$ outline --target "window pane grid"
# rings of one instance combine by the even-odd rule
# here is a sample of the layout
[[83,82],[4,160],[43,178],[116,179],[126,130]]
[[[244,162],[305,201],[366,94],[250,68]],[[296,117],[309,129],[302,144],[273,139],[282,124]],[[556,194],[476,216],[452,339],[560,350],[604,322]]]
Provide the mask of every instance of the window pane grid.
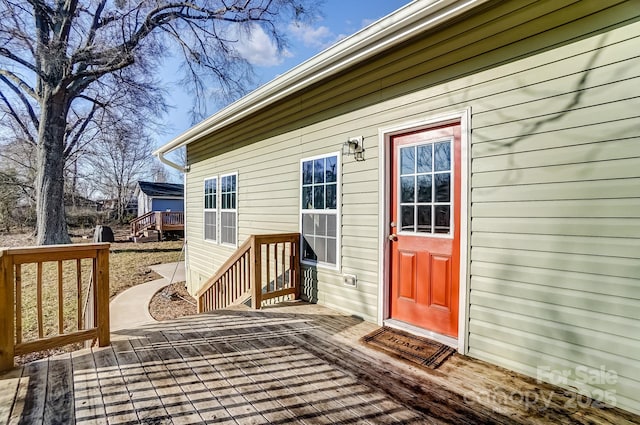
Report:
[[217,185],[218,181],[217,178],[211,178],[204,181],[204,240],[217,241],[217,208],[218,190]]
[[333,156],[332,157],[322,158],[309,161],[304,161],[302,167],[302,210],[322,210],[326,209],[335,210],[337,207],[337,157]]
[[221,242],[223,243],[236,244],[236,239],[235,237],[236,233],[236,213],[231,211],[221,211]]
[[205,180],[204,195],[204,203],[205,209],[215,209],[217,206],[217,179],[209,179]]
[[216,211],[205,211],[205,239],[215,241],[217,233],[217,215]]
[[303,213],[302,219],[303,239],[303,259],[321,262],[335,265],[337,256],[337,214],[321,212],[314,212],[312,213]]
[[337,234],[338,228],[337,206],[338,194],[337,177],[338,158],[334,155],[303,161],[301,169],[301,184],[302,246],[302,256],[303,260],[331,265],[337,265]]
[[235,245],[237,241],[236,240],[237,228],[236,224],[237,214],[236,210],[237,198],[237,175],[227,175],[220,178],[221,183],[220,194],[221,198],[220,219],[220,242],[222,243]]
[[399,151],[400,171],[398,193],[400,232],[450,234],[451,225],[451,141],[446,141],[403,147]]
[[236,178],[235,174],[230,176],[223,176],[221,179],[221,189],[220,193],[222,198],[222,209],[228,209],[235,210],[236,206]]

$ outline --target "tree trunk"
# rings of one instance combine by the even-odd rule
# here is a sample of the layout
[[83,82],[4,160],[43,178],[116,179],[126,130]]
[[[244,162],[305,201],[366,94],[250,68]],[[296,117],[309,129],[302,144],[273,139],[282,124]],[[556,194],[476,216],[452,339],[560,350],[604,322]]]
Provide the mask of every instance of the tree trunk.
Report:
[[37,167],[36,190],[37,203],[36,208],[37,230],[37,241],[38,245],[62,244],[71,242],[68,233],[65,215],[64,198],[64,139],[68,106],[64,95],[47,96],[42,103],[37,151]]
[[124,206],[123,208],[123,203],[122,186],[119,184],[117,191],[117,211],[116,209],[117,221],[118,223],[122,223],[124,214],[123,212]]

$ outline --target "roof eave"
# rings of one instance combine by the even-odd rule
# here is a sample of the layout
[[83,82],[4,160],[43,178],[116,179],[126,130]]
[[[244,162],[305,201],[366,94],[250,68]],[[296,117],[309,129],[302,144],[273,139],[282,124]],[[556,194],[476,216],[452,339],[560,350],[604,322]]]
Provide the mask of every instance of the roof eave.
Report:
[[319,81],[336,74],[383,51],[401,43],[422,32],[453,19],[490,0],[440,0],[422,1],[418,0],[403,7],[322,52],[224,108],[186,131],[154,152],[156,156],[164,154],[196,141],[210,134]]

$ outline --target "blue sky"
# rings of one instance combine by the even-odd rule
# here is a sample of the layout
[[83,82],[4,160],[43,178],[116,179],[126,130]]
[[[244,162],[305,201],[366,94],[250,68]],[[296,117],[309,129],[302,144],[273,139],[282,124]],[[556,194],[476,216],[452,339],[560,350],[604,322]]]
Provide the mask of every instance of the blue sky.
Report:
[[[266,83],[315,55],[341,39],[350,35],[412,1],[408,0],[326,0],[321,10],[323,16],[311,25],[290,25],[287,29],[288,40],[290,45],[282,56],[275,55],[275,48],[262,33],[253,34],[252,40],[242,47],[241,54],[253,64],[260,84]],[[171,110],[167,115],[165,123],[167,133],[160,136],[157,142],[159,146],[166,143],[189,128],[191,124],[188,112],[191,106],[191,100],[188,94],[181,91],[177,85],[169,85]]]

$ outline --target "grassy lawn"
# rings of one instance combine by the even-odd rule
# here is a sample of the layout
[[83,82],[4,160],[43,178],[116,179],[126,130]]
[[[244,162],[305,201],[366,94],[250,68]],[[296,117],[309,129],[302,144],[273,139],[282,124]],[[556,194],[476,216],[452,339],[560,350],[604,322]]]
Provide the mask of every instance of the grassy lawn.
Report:
[[150,270],[149,266],[159,264],[174,262],[184,259],[181,252],[183,241],[167,241],[165,242],[143,243],[117,243],[111,245],[110,254],[110,296],[112,297],[126,289],[131,287],[161,277]]
[[[111,244],[109,257],[110,267],[110,296],[113,297],[128,288],[160,277],[149,269],[149,266],[158,264],[178,261],[182,259],[181,250],[183,241],[168,241],[164,242],[145,243],[117,242]],[[58,287],[58,262],[43,263],[42,272],[43,336],[58,334],[59,320],[59,299],[61,295],[63,308],[63,325],[65,333],[78,329],[78,300],[83,305],[91,273],[91,259],[81,261],[82,293],[78,296],[77,283],[76,261],[62,261],[62,272],[63,282],[61,294]],[[21,310],[22,324],[22,342],[38,338],[37,301],[37,266],[33,264],[26,264],[21,267],[22,280],[21,291],[22,306]],[[0,246],[25,246],[32,245],[27,235],[11,235],[11,239],[0,237]],[[91,239],[74,238],[74,243],[90,243]]]

